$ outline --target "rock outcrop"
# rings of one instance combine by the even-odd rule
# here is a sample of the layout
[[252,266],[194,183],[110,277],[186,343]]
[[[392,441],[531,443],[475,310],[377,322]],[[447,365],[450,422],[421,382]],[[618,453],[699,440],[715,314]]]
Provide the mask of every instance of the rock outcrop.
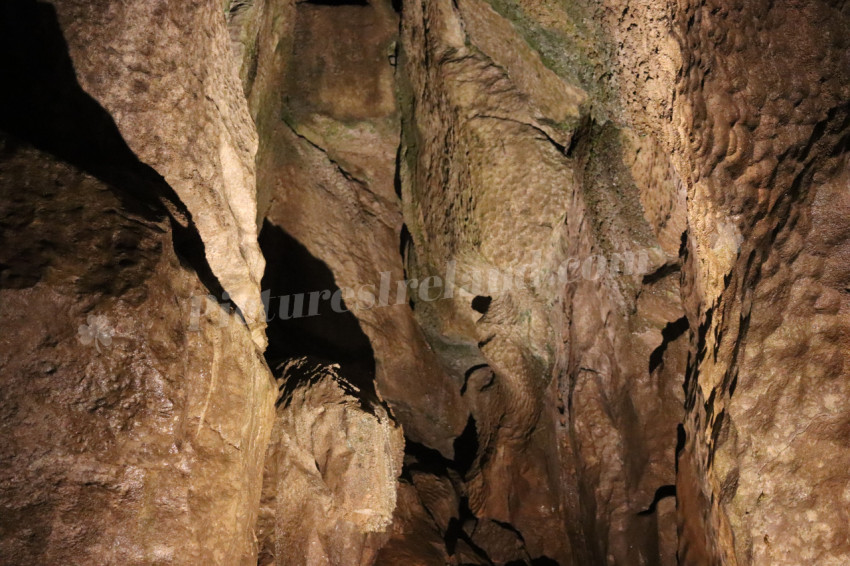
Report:
[[3,563],[435,565],[498,564],[723,565],[844,564],[850,561],[848,538],[847,370],[850,213],[850,7],[842,1],[636,0],[277,0],[169,2],[60,0],[6,3],[0,23],[0,317],[0,558]]
[[396,505],[396,482],[401,471],[404,441],[402,431],[390,418],[385,408],[339,374],[339,366],[325,366],[305,358],[288,361],[281,369],[282,392],[265,466],[265,477],[257,537],[260,542],[259,564],[311,565],[318,564],[359,565],[373,563],[378,550],[386,541]]
[[[4,564],[253,564],[257,553],[252,532],[259,504],[263,459],[271,428],[275,386],[253,336],[240,317],[204,297],[252,281],[248,269],[233,264],[241,283],[217,270],[216,241],[238,235],[234,221],[228,230],[207,226],[215,237],[203,242],[198,224],[231,216],[229,207],[186,207],[163,174],[194,195],[218,193],[223,182],[217,163],[225,123],[237,117],[238,95],[220,110],[194,87],[178,96],[171,87],[192,75],[180,61],[197,69],[222,60],[185,55],[161,28],[171,16],[190,28],[207,26],[215,7],[161,6],[153,20],[147,3],[116,3],[105,11],[90,3],[17,2],[3,5],[0,122],[3,133],[0,170],[0,316],[3,322],[0,350],[0,561]],[[244,120],[245,148],[224,150],[244,157],[244,167],[250,168],[250,129]],[[153,133],[158,127],[197,137],[194,142]],[[162,96],[167,94],[184,107],[175,112]],[[211,168],[204,182],[192,163]],[[220,261],[237,248],[218,248]],[[133,133],[131,143],[122,134],[122,128]],[[139,157],[151,158],[161,172]],[[197,153],[209,145],[215,153]]]
[[198,563],[251,564],[256,551],[252,531],[260,494],[263,458],[270,431],[274,387],[271,375],[241,320],[217,306],[198,308],[197,299],[209,292],[190,265],[205,261],[198,237],[187,236],[155,196],[169,187],[140,161],[130,169],[116,168],[94,174],[32,147],[18,138],[3,136],[0,217],[3,231],[0,315],[5,324],[0,346],[3,389],[0,417],[0,562],[7,564],[46,563],[105,564]]
[[259,287],[265,265],[257,242],[255,166],[257,137],[239,81],[236,62],[231,55],[226,26],[219,2],[208,1],[192,3],[177,7],[164,2],[110,2],[107,8],[87,0],[62,0],[53,3],[56,21],[67,43],[78,84],[110,114],[130,150],[167,180],[191,214],[204,243],[207,262],[229,297],[251,323],[252,333],[259,347],[264,347],[263,319]]

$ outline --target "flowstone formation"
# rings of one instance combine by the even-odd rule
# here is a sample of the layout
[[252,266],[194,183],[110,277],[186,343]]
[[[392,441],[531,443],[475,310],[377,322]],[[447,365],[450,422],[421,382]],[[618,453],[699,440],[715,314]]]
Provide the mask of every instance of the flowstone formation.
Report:
[[699,0],[240,0],[161,1],[20,0],[0,6],[0,382],[0,564],[519,565],[840,565],[850,562],[847,370],[850,275],[850,6],[841,1]]

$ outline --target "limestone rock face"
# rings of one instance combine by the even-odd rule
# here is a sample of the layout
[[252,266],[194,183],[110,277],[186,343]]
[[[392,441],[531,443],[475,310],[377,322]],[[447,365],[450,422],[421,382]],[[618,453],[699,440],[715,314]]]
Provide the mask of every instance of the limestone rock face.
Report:
[[265,448],[270,430],[274,388],[271,376],[246,327],[232,314],[194,308],[193,298],[209,293],[185,260],[193,254],[203,262],[202,249],[178,244],[164,208],[152,196],[161,188],[141,169],[117,172],[122,181],[103,180],[10,137],[3,137],[0,170],[0,222],[3,232],[0,313],[5,327],[0,340],[0,373],[4,385],[0,407],[0,557],[3,564],[154,564],[252,564],[257,554],[251,528],[257,513]]
[[[726,7],[709,2],[690,5],[677,16],[680,41],[690,71],[680,76],[674,122],[679,130],[690,132],[680,149],[689,183],[689,222],[687,302],[694,338],[687,382],[686,446],[680,461],[680,482],[689,495],[683,527],[694,536],[683,539],[682,557],[704,551],[713,562],[749,564],[843,563],[848,561],[847,522],[839,518],[846,506],[848,453],[846,443],[848,323],[847,210],[850,70],[848,66],[850,17],[846,8],[825,1],[797,5],[756,2]],[[705,49],[708,37],[716,37],[713,49]]]
[[[239,316],[202,299],[223,289],[207,261],[215,242],[203,242],[193,221],[207,213],[207,220],[231,216],[226,207],[188,210],[170,184],[132,150],[151,158],[165,175],[196,194],[219,195],[224,178],[217,172],[225,118],[206,107],[214,104],[194,89],[177,94],[166,83],[190,78],[191,72],[178,69],[181,60],[200,68],[205,64],[194,56],[178,59],[176,43],[164,53],[143,37],[167,40],[160,27],[170,16],[201,27],[215,3],[198,10],[161,4],[157,16],[137,20],[151,5],[112,3],[108,9],[89,3],[21,3],[3,4],[0,75],[4,85],[0,107],[0,289],[0,382],[0,563],[9,564],[254,564],[257,556],[253,531],[260,495],[263,459],[273,418],[274,381],[251,333]],[[152,133],[158,127],[191,134],[194,142]],[[165,91],[183,112],[163,112]],[[135,135],[132,148],[110,114]],[[86,92],[86,88],[114,106],[108,111]],[[250,166],[250,135],[245,133],[244,157]],[[234,222],[219,236],[237,235]],[[173,154],[178,149],[194,161]]]
[[[257,32],[248,40],[257,59],[243,62],[253,68],[247,90],[263,146],[257,160],[260,209],[271,231],[282,230],[331,271],[333,285],[347,291],[344,301],[368,338],[368,361],[381,394],[403,426],[407,436],[451,455],[453,439],[462,431],[468,414],[458,392],[462,384],[451,379],[430,349],[409,308],[399,247],[403,237],[401,208],[395,183],[400,121],[393,81],[398,18],[388,1],[336,5],[270,0],[253,5],[255,23],[243,24]],[[268,262],[277,262],[277,249],[264,249]],[[301,268],[289,269],[290,277],[296,279]],[[331,352],[323,353],[327,361],[338,361]]]
[[[689,337],[685,411],[678,465],[679,560],[683,563],[765,564],[846,562],[846,523],[837,511],[847,479],[842,427],[846,355],[846,270],[831,259],[844,256],[845,236],[834,220],[843,212],[847,172],[848,8],[832,2],[790,3],[693,1],[674,4],[635,2],[578,3],[571,13],[544,1],[538,9],[521,2],[493,2],[558,70],[571,70],[569,56],[553,51],[550,38],[570,36],[589,61],[608,60],[608,64],[582,66],[608,90],[606,113],[630,124],[665,148],[687,194],[688,233],[685,240],[682,291]],[[576,26],[581,16],[594,25]]]
[[[548,559],[563,563],[639,563],[641,556],[660,562],[675,560],[675,515],[667,504],[657,513],[654,498],[675,482],[676,425],[682,415],[676,380],[684,368],[686,349],[667,344],[682,335],[682,309],[678,294],[679,245],[686,226],[684,191],[660,146],[627,129],[599,124],[584,106],[588,92],[548,69],[511,24],[486,3],[411,2],[403,12],[402,42],[406,95],[415,101],[403,132],[402,180],[405,219],[413,236],[408,271],[422,278],[440,273],[449,258],[456,262],[458,288],[452,301],[416,303],[416,312],[436,350],[457,367],[471,411],[472,457],[457,491],[470,505],[463,531],[480,555],[497,563]],[[511,61],[529,62],[514,69]],[[652,355],[667,361],[649,363]]]
[[[259,287],[265,265],[257,242],[255,160],[257,137],[239,81],[236,61],[232,56],[221,3],[214,0],[173,5],[160,1],[110,2],[107,7],[89,0],[63,0],[52,3],[81,87],[110,113],[131,151],[165,178],[191,213],[204,244],[207,261],[224,290],[250,321],[254,338],[260,348],[265,345]],[[41,11],[51,11],[49,5],[42,5]]]
[[257,536],[260,542],[260,564],[349,565],[372,564],[379,549],[387,538],[396,505],[396,482],[401,471],[404,443],[402,431],[391,419],[383,406],[371,400],[338,373],[339,366],[326,366],[306,358],[299,358],[286,363],[281,372],[283,395],[280,400],[266,460],[262,503]]
[[0,459],[0,562],[9,564],[606,565],[850,564],[848,405],[850,250],[850,8],[846,2],[747,0],[334,0],[146,1],[20,0],[0,6]]

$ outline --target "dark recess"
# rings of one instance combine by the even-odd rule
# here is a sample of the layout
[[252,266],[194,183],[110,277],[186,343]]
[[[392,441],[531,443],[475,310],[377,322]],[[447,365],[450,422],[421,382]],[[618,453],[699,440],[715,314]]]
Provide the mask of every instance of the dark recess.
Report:
[[[263,290],[268,293],[267,308],[268,327],[267,332],[269,344],[265,354],[270,367],[274,368],[282,362],[293,357],[308,356],[326,363],[340,363],[341,374],[368,395],[373,397],[375,365],[373,348],[355,316],[350,312],[335,312],[328,298],[319,298],[317,315],[295,317],[295,297],[300,294],[304,297],[302,314],[308,314],[310,293],[326,291],[331,294],[339,290],[329,266],[311,254],[303,245],[281,228],[266,220],[260,233],[259,242],[267,263],[262,285]],[[284,313],[287,318],[280,317],[282,304]],[[284,297],[289,297],[288,307]],[[343,300],[342,307],[348,309]]]
[[471,307],[476,311],[482,314],[486,314],[492,301],[492,297],[488,296],[477,296],[472,299]]
[[689,328],[689,324],[687,318],[683,316],[675,321],[669,322],[662,331],[662,342],[651,354],[649,360],[649,373],[651,374],[662,364],[664,354],[667,348],[670,343],[683,335]]
[[369,2],[366,0],[305,0],[296,3],[325,6],[368,6]]
[[649,515],[655,512],[659,501],[668,497],[676,497],[676,485],[665,485],[658,488],[655,493],[653,500],[647,509],[638,513],[639,516]]

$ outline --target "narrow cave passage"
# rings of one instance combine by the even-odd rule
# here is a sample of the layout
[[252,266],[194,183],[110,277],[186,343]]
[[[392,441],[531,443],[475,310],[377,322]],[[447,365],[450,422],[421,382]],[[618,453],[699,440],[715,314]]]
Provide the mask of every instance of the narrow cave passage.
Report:
[[850,564],[848,524],[850,291],[850,1],[702,0],[653,2],[578,0],[13,0],[0,7],[0,564],[132,564],[300,566],[618,566]]
[[357,319],[341,297],[335,303],[340,291],[328,266],[309,252],[305,247],[279,227],[266,220],[259,238],[261,249],[266,259],[266,268],[262,283],[266,309],[268,345],[265,356],[270,367],[275,371],[282,363],[305,355],[324,364],[339,364],[342,374],[371,399],[375,399],[374,382],[375,366],[374,353],[368,338],[363,332]]
[[372,282],[369,277],[341,270],[341,266],[357,263],[350,258],[365,246],[382,246],[374,228],[350,217],[375,212],[364,210],[360,201],[382,191],[387,178],[393,178],[393,165],[384,154],[397,146],[397,119],[394,108],[390,66],[386,57],[398,24],[391,7],[360,0],[320,0],[276,6],[287,12],[282,18],[291,36],[271,59],[253,61],[276,78],[270,91],[280,107],[261,130],[258,160],[258,193],[264,222],[259,242],[267,263],[262,283],[268,310],[268,347],[265,356],[273,370],[294,357],[305,356],[329,364],[339,364],[341,373],[371,398],[375,398],[375,352],[362,324],[341,297],[340,285],[352,288]]

